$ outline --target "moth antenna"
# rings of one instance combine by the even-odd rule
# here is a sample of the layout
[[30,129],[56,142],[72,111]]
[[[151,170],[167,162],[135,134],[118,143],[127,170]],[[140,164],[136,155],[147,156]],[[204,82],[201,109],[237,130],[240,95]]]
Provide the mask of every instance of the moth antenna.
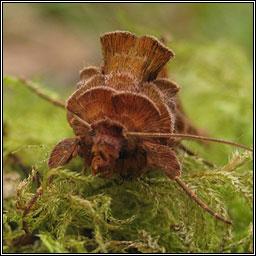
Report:
[[162,133],[153,133],[135,132],[127,132],[127,135],[138,136],[146,137],[165,138],[180,138],[184,139],[201,140],[215,142],[219,143],[226,144],[245,149],[251,152],[253,152],[253,149],[249,147],[236,143],[228,141],[217,139],[200,136],[196,135],[182,134]]
[[89,130],[90,132],[91,128],[91,125],[89,123],[82,119],[77,115],[73,112],[72,112],[69,110],[68,110],[74,117],[76,119],[81,123],[85,125]]
[[223,221],[224,223],[231,224],[232,226],[232,222],[229,220],[221,216],[217,213],[215,212],[211,209],[205,204],[196,196],[194,192],[192,192],[189,188],[182,180],[177,177],[174,178],[174,179],[185,192],[186,194],[198,204],[206,211],[210,213],[213,216],[219,220]]
[[32,82],[25,79],[21,77],[19,79],[22,84],[42,98],[50,102],[55,105],[64,109],[65,109],[65,104],[49,96],[43,92],[32,83]]

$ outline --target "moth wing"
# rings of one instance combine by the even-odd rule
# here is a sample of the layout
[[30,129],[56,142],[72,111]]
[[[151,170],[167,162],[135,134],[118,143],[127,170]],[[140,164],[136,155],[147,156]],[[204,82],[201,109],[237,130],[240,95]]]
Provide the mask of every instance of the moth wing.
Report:
[[67,114],[67,119],[71,127],[72,127],[74,132],[76,136],[88,136],[89,134],[89,130],[87,126],[86,126],[78,120],[76,119],[72,113],[68,111]]
[[[169,132],[171,128],[170,127],[170,118],[168,112],[168,118],[162,115],[161,112],[157,106],[149,97],[142,95],[134,93],[126,92],[121,92],[113,95],[112,100],[115,110],[119,117],[118,121],[125,125],[125,126],[129,131],[152,132]],[[168,121],[168,124],[165,123]]]
[[163,93],[167,99],[169,99],[175,96],[178,92],[180,88],[179,85],[173,82],[166,78],[158,78],[152,82],[163,92]]
[[94,77],[95,76],[100,76],[101,74],[100,75],[100,70],[98,68],[91,66],[90,67],[86,67],[81,70],[80,73],[80,82],[78,82],[77,87],[77,89],[79,89],[86,84],[88,84],[88,80]]
[[74,132],[77,136],[83,136],[88,134],[89,132],[88,128],[79,121],[74,117],[73,113],[77,115],[82,119],[86,121],[86,110],[81,105],[79,100],[77,99],[84,93],[92,88],[97,88],[95,87],[104,85],[104,77],[101,75],[95,75],[90,79],[86,82],[82,82],[81,86],[75,91],[67,101],[66,105],[67,113],[67,119]]
[[174,117],[172,109],[168,108],[167,104],[166,104],[164,95],[160,90],[154,83],[150,82],[151,83],[143,83],[141,90],[141,92],[151,99],[156,105],[159,110],[160,110],[161,116],[161,131],[164,132],[172,132],[174,128],[175,117]]
[[81,114],[81,105],[79,101],[78,100],[79,97],[87,91],[92,88],[100,87],[105,86],[105,79],[103,75],[95,75],[76,90],[70,97],[67,101],[66,104],[66,109],[78,115],[82,118],[83,118],[82,115],[84,111]]
[[153,165],[160,168],[168,177],[174,180],[175,178],[176,177],[181,175],[181,167],[178,159],[174,151],[167,146],[162,145],[154,143],[147,141],[143,141],[143,146],[146,151],[148,155],[149,160],[151,163]]
[[79,139],[75,138],[66,138],[58,143],[54,148],[51,153],[48,163],[48,165],[50,169],[55,168],[59,166],[63,166],[67,164],[71,159],[75,157],[77,152],[79,148]]
[[155,103],[145,96],[133,93],[124,92],[113,95],[112,100],[113,105],[115,109],[115,114],[116,112],[120,119],[119,122],[125,125],[126,128],[131,131],[157,132],[161,132],[161,114]]
[[104,86],[106,87],[98,87],[88,90],[78,97],[78,101],[80,106],[81,106],[81,112],[83,113],[83,117],[87,122],[92,123],[95,121],[108,117],[110,118],[114,111],[111,100],[112,96],[116,91],[114,89]]
[[[67,102],[66,107],[68,111],[67,116],[68,121],[77,136],[82,136],[88,132],[88,128],[79,122],[72,114],[73,112],[82,119],[87,122],[91,124],[95,121],[109,117],[110,119],[113,112],[113,108],[111,100],[112,94],[116,92],[115,90],[105,86],[96,86],[98,87],[93,87],[74,94]],[[85,86],[80,89],[84,89]]]
[[[84,131],[85,127],[72,117],[72,112],[79,116],[82,119],[91,124],[96,121],[108,118],[119,122],[125,126],[127,130],[135,131],[154,132],[167,132],[167,126],[168,126],[170,130],[169,117],[168,118],[161,114],[161,112],[157,106],[149,97],[135,93],[127,92],[118,93],[114,88],[103,86],[99,86],[84,91],[76,96],[75,99],[69,99],[66,106],[68,111],[68,119],[70,124],[77,136],[81,136]],[[168,125],[165,125],[168,120]]]

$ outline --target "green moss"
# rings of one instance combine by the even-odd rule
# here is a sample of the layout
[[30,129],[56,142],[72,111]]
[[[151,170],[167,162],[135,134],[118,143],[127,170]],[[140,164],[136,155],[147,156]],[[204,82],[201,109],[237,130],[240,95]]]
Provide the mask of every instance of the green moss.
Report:
[[[66,169],[51,170],[44,176],[45,181],[51,172],[59,175],[48,186],[43,185],[44,193],[37,201],[26,218],[30,229],[36,231],[41,240],[34,245],[17,248],[6,248],[6,252],[33,252],[39,250],[46,252],[128,252],[132,251],[145,252],[168,252],[172,253],[185,252],[209,252],[227,252],[228,248],[234,253],[243,246],[248,248],[252,242],[252,235],[248,227],[252,219],[252,211],[247,218],[247,222],[243,228],[245,232],[241,246],[234,231],[242,220],[240,216],[236,216],[228,205],[226,193],[231,201],[237,195],[241,201],[244,197],[242,207],[247,208],[252,204],[252,187],[248,179],[253,177],[250,171],[239,175],[237,168],[242,164],[234,165],[231,170],[228,165],[222,168],[212,169],[205,168],[199,160],[186,156],[186,163],[183,163],[184,170],[183,179],[197,194],[204,202],[224,216],[229,216],[234,222],[233,228],[217,220],[205,212],[188,197],[184,193],[179,187],[158,170],[153,170],[139,178],[134,180],[126,180],[121,183],[117,176],[110,180],[102,180],[87,173],[87,175]],[[21,235],[21,212],[9,211],[5,215],[5,227],[4,232],[6,240],[12,240],[14,236],[9,224],[14,221],[18,224],[15,232]],[[27,182],[23,182],[19,187],[16,205],[22,208],[32,195],[29,189],[32,184],[32,174]],[[196,162],[199,167],[197,171],[186,170],[186,167]],[[241,160],[250,157],[249,154],[239,155]]]
[[[5,127],[4,144],[4,172],[14,173],[19,169],[9,157],[9,154],[14,152],[28,169],[32,169],[30,176],[18,185],[16,195],[7,197],[4,201],[4,253],[86,253],[109,252],[118,253],[125,252],[164,253],[244,253],[252,252],[253,192],[252,154],[241,150],[239,152],[222,145],[215,145],[204,148],[197,144],[187,143],[186,145],[197,152],[201,149],[200,155],[205,158],[187,156],[184,152],[176,150],[182,166],[182,179],[210,208],[233,221],[232,226],[220,222],[206,212],[190,199],[178,185],[169,179],[159,170],[150,170],[139,178],[123,180],[116,176],[109,180],[104,180],[90,175],[90,169],[84,173],[82,159],[77,159],[65,167],[49,171],[46,163],[50,152],[57,141],[74,135],[65,118],[65,112],[38,97],[26,89],[16,77],[5,77],[4,82],[4,123]],[[250,65],[238,49],[234,46],[227,47],[227,43],[203,46],[197,52],[195,46],[180,42],[174,50],[179,53],[180,64],[176,62],[176,68],[170,67],[171,73],[175,74],[175,80],[184,86],[181,90],[181,98],[189,115],[196,123],[207,128],[212,136],[232,140],[252,146],[252,127],[251,74]],[[38,171],[42,176],[42,185],[44,192],[33,206],[31,212],[25,217],[30,229],[39,239],[34,244],[14,247],[10,244],[24,234],[22,227],[22,210],[35,192],[36,187],[33,178]],[[204,158],[221,165],[210,168],[204,164]],[[45,181],[53,173],[58,174],[48,186]],[[218,67],[220,59],[213,56],[219,56],[221,48],[223,56],[221,60],[223,68]],[[232,56],[228,53],[227,49],[232,49]],[[220,110],[215,115],[216,107]],[[226,67],[232,63],[232,68]]]

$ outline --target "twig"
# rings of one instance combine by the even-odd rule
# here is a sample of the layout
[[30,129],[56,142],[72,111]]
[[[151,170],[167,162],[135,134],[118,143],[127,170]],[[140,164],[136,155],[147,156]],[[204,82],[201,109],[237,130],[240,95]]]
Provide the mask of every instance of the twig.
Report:
[[30,81],[29,81],[24,78],[20,77],[19,80],[22,84],[23,84],[29,89],[37,94],[37,95],[46,100],[57,106],[65,109],[65,104],[49,96],[43,92],[38,88]]
[[15,153],[10,153],[8,156],[14,160],[14,161],[23,172],[27,178],[29,175],[29,171],[27,167],[23,164],[18,155],[14,154]]
[[[17,165],[23,172],[25,174],[26,178],[28,177],[30,173],[29,168],[26,167],[22,162],[20,158],[17,154],[11,153],[8,155],[11,159],[15,160],[14,161]],[[33,179],[34,179],[35,182],[38,188],[40,187],[40,174],[41,173],[37,172]]]
[[[32,206],[43,193],[43,191],[42,187],[39,187],[34,195],[30,200],[25,206],[25,211],[24,209],[22,220],[23,218],[23,228],[26,233],[27,234],[31,234],[31,232],[29,230],[27,222],[26,223],[25,218],[30,211],[30,210]],[[54,177],[58,175],[55,174],[51,174],[53,175],[50,175],[46,182],[46,186],[49,185]]]
[[[57,106],[65,109],[65,104],[49,96],[43,92],[38,88],[34,85],[33,84],[32,82],[25,79],[21,77],[18,79],[29,89],[37,94],[37,95],[46,100]],[[77,115],[69,110],[76,119],[90,129],[92,129],[91,128],[90,124],[86,122],[86,121],[82,119]]]
[[[183,145],[181,144],[180,143],[179,148],[189,155],[190,156],[192,156],[198,158],[200,157],[195,153],[190,150]],[[209,167],[212,167],[210,168],[214,167],[214,164],[211,163],[205,160],[202,160],[203,163]]]

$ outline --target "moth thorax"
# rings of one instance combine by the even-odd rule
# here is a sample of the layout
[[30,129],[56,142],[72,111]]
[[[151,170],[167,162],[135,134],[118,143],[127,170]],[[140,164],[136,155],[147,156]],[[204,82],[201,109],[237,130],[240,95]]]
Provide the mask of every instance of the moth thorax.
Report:
[[121,71],[114,71],[106,75],[105,76],[105,81],[106,85],[116,89],[119,90],[125,90],[138,92],[140,90],[139,83],[138,79],[130,72],[126,71],[127,72]]
[[123,127],[119,124],[110,120],[103,120],[92,125],[93,131],[93,145],[91,151],[93,155],[92,164],[92,174],[95,175],[98,173],[105,173],[101,177],[107,178],[111,176],[114,170],[115,165],[115,161],[119,158],[119,155],[122,143],[123,137]]

